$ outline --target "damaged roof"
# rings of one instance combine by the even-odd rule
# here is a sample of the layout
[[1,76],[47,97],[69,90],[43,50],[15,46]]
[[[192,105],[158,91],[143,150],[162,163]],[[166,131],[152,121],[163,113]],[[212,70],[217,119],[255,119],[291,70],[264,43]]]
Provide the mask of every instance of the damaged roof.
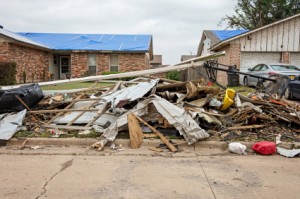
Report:
[[36,33],[24,32],[22,33],[16,33],[19,35],[33,41],[47,46],[52,49],[57,50],[86,50],[109,51],[134,51],[145,52],[150,50],[152,39],[152,35],[137,35],[115,34],[79,34],[57,33]]

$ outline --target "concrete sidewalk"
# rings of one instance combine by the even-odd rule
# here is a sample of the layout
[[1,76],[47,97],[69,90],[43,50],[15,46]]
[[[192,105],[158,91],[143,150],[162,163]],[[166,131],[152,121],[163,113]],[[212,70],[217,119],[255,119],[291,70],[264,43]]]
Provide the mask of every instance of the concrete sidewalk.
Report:
[[126,149],[121,151],[107,148],[100,152],[91,149],[87,146],[40,146],[45,148],[35,149],[27,148],[20,150],[13,146],[0,147],[0,188],[1,192],[0,198],[98,198],[231,198],[299,198],[300,192],[298,185],[300,178],[299,168],[300,158],[288,159],[277,155],[269,156],[252,155],[244,156],[233,155],[220,148],[202,148],[196,151],[194,147],[185,148],[180,152],[172,154],[166,150],[161,153],[151,152],[146,146],[139,149]]

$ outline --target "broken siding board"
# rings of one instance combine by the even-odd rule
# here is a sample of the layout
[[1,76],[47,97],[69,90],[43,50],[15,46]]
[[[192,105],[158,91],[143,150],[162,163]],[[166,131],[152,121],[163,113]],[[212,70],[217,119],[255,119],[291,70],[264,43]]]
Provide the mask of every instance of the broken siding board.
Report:
[[267,30],[267,40],[266,51],[268,52],[272,52],[272,44],[273,36],[273,32],[272,28],[269,27]]
[[295,26],[294,31],[295,29],[294,34],[294,51],[300,51],[299,47],[300,39],[299,34],[300,36],[300,19],[298,16],[295,20]]
[[295,19],[292,19],[289,23],[288,39],[288,51],[293,51],[294,49],[294,34],[296,34],[295,31]]
[[128,113],[127,119],[128,117],[128,125],[130,140],[130,144],[132,149],[135,149],[140,147],[143,141],[143,131],[138,121],[133,113],[129,114]]
[[265,51],[263,52],[267,51],[267,44],[268,38],[267,40],[268,32],[267,33],[268,29],[264,29],[262,30],[261,39],[261,51]]
[[169,140],[162,135],[164,134],[162,134],[153,127],[150,125],[145,121],[141,118],[137,116],[135,116],[137,119],[145,125],[149,127],[151,130],[152,131],[159,136],[163,143],[166,144],[169,149],[173,152],[177,152],[177,150],[175,146],[171,144]]
[[284,51],[288,51],[289,35],[289,30],[290,32],[289,27],[290,29],[289,24],[289,22],[287,21],[283,23],[283,37],[282,46],[283,44],[282,50]]

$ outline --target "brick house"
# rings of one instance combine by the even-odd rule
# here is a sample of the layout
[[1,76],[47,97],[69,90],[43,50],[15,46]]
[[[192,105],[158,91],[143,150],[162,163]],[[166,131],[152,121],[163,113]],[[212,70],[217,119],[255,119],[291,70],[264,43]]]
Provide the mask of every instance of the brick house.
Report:
[[26,72],[27,82],[40,81],[52,79],[65,79],[69,73],[72,78],[77,77],[81,77],[89,75],[100,75],[106,72],[122,72],[149,69],[151,60],[153,56],[152,35],[136,35],[90,34],[73,34],[51,33],[16,33],[0,28],[0,61],[12,61],[17,63],[17,75],[16,80],[23,83],[23,73]]
[[[261,63],[287,63],[300,66],[300,13],[273,23],[250,31],[242,30],[218,30],[220,31],[209,30],[203,31],[202,37],[198,49],[197,55],[199,56],[204,55],[210,52],[218,52],[225,51],[227,55],[218,59],[219,63],[230,65],[237,65],[237,68],[244,72],[249,68]],[[227,84],[227,74],[223,72],[218,72],[218,81],[223,84]],[[243,77],[240,75],[240,83],[243,83]]]

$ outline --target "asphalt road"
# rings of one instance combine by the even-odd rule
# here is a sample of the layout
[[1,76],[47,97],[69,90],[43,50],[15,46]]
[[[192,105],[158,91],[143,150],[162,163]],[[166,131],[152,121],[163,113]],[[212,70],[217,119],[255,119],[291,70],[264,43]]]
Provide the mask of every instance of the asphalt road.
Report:
[[300,182],[300,175],[299,168],[300,158],[288,159],[278,155],[268,156],[252,155],[244,156],[232,155],[225,151],[209,150],[196,151],[192,149],[185,150],[174,155],[165,152],[160,154],[143,149],[129,150],[125,153],[116,151],[96,152],[84,147],[61,147],[41,149],[27,149],[23,150],[7,149],[1,147],[0,152],[0,198],[7,199],[29,198],[33,199],[42,198],[68,198],[72,199],[81,198],[184,198],[206,199],[223,198],[233,199],[273,198],[299,198],[300,192],[299,186]]

